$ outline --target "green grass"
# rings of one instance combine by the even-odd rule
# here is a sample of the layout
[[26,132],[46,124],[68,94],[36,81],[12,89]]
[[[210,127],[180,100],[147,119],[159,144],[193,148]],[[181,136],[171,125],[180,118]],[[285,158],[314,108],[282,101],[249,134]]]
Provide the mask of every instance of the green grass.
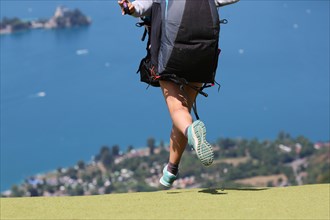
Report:
[[222,191],[219,189],[199,189],[173,190],[143,193],[136,193],[114,194],[98,196],[64,197],[45,197],[23,198],[1,198],[1,219],[330,219],[329,201],[330,193],[330,184],[319,184],[280,188],[256,188],[226,189]]

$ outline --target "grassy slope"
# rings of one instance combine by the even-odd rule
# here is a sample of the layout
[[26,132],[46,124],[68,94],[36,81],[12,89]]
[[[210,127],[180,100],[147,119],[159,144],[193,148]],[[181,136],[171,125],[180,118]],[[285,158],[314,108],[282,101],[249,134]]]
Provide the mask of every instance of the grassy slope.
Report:
[[132,218],[137,219],[196,219],[330,219],[329,201],[330,193],[330,184],[322,184],[320,185],[309,185],[294,187],[259,189],[252,188],[238,189],[226,189],[222,191],[219,189],[199,189],[173,190],[143,193],[136,193],[116,194],[97,196],[67,197],[46,197],[24,198],[1,198],[1,219],[121,219],[128,219]]

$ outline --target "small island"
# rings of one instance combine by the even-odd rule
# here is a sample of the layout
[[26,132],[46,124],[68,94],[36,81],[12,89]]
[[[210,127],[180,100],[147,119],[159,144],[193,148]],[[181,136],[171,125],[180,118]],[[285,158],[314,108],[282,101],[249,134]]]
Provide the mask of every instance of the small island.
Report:
[[48,19],[39,19],[31,21],[25,21],[18,18],[8,18],[4,17],[0,22],[0,34],[6,34],[33,29],[38,29],[42,28],[47,29],[63,28],[67,28],[81,26],[86,26],[91,24],[91,18],[86,16],[78,9],[71,10],[62,6],[58,6],[55,11],[54,16]]

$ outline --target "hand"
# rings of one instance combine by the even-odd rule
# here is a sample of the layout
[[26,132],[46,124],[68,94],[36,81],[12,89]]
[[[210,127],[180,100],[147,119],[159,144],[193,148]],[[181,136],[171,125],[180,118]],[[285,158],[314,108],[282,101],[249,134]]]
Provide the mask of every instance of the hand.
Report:
[[[128,0],[119,0],[118,3],[121,8],[122,12],[122,15],[129,14],[131,14],[135,12],[135,9],[132,3]],[[127,5],[129,12],[130,13],[125,12],[124,8],[124,4],[128,4]]]

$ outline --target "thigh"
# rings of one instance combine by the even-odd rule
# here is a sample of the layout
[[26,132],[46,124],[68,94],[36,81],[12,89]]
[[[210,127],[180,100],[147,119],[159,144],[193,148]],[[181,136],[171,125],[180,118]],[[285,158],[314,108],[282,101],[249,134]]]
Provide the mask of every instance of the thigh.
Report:
[[[183,90],[180,89],[180,86],[170,81],[160,81],[161,88],[166,102],[170,111],[173,109],[178,108],[185,108],[190,112],[193,103],[198,93],[197,91],[188,86],[184,86]],[[202,83],[190,83],[191,86],[199,88],[202,86]]]
[[[190,86],[186,86],[184,87],[186,95],[188,98],[190,109],[192,106],[192,105],[196,98],[198,94],[197,90],[196,89],[200,89],[202,87],[203,83],[189,83]],[[192,88],[192,87],[197,88],[195,89]]]

